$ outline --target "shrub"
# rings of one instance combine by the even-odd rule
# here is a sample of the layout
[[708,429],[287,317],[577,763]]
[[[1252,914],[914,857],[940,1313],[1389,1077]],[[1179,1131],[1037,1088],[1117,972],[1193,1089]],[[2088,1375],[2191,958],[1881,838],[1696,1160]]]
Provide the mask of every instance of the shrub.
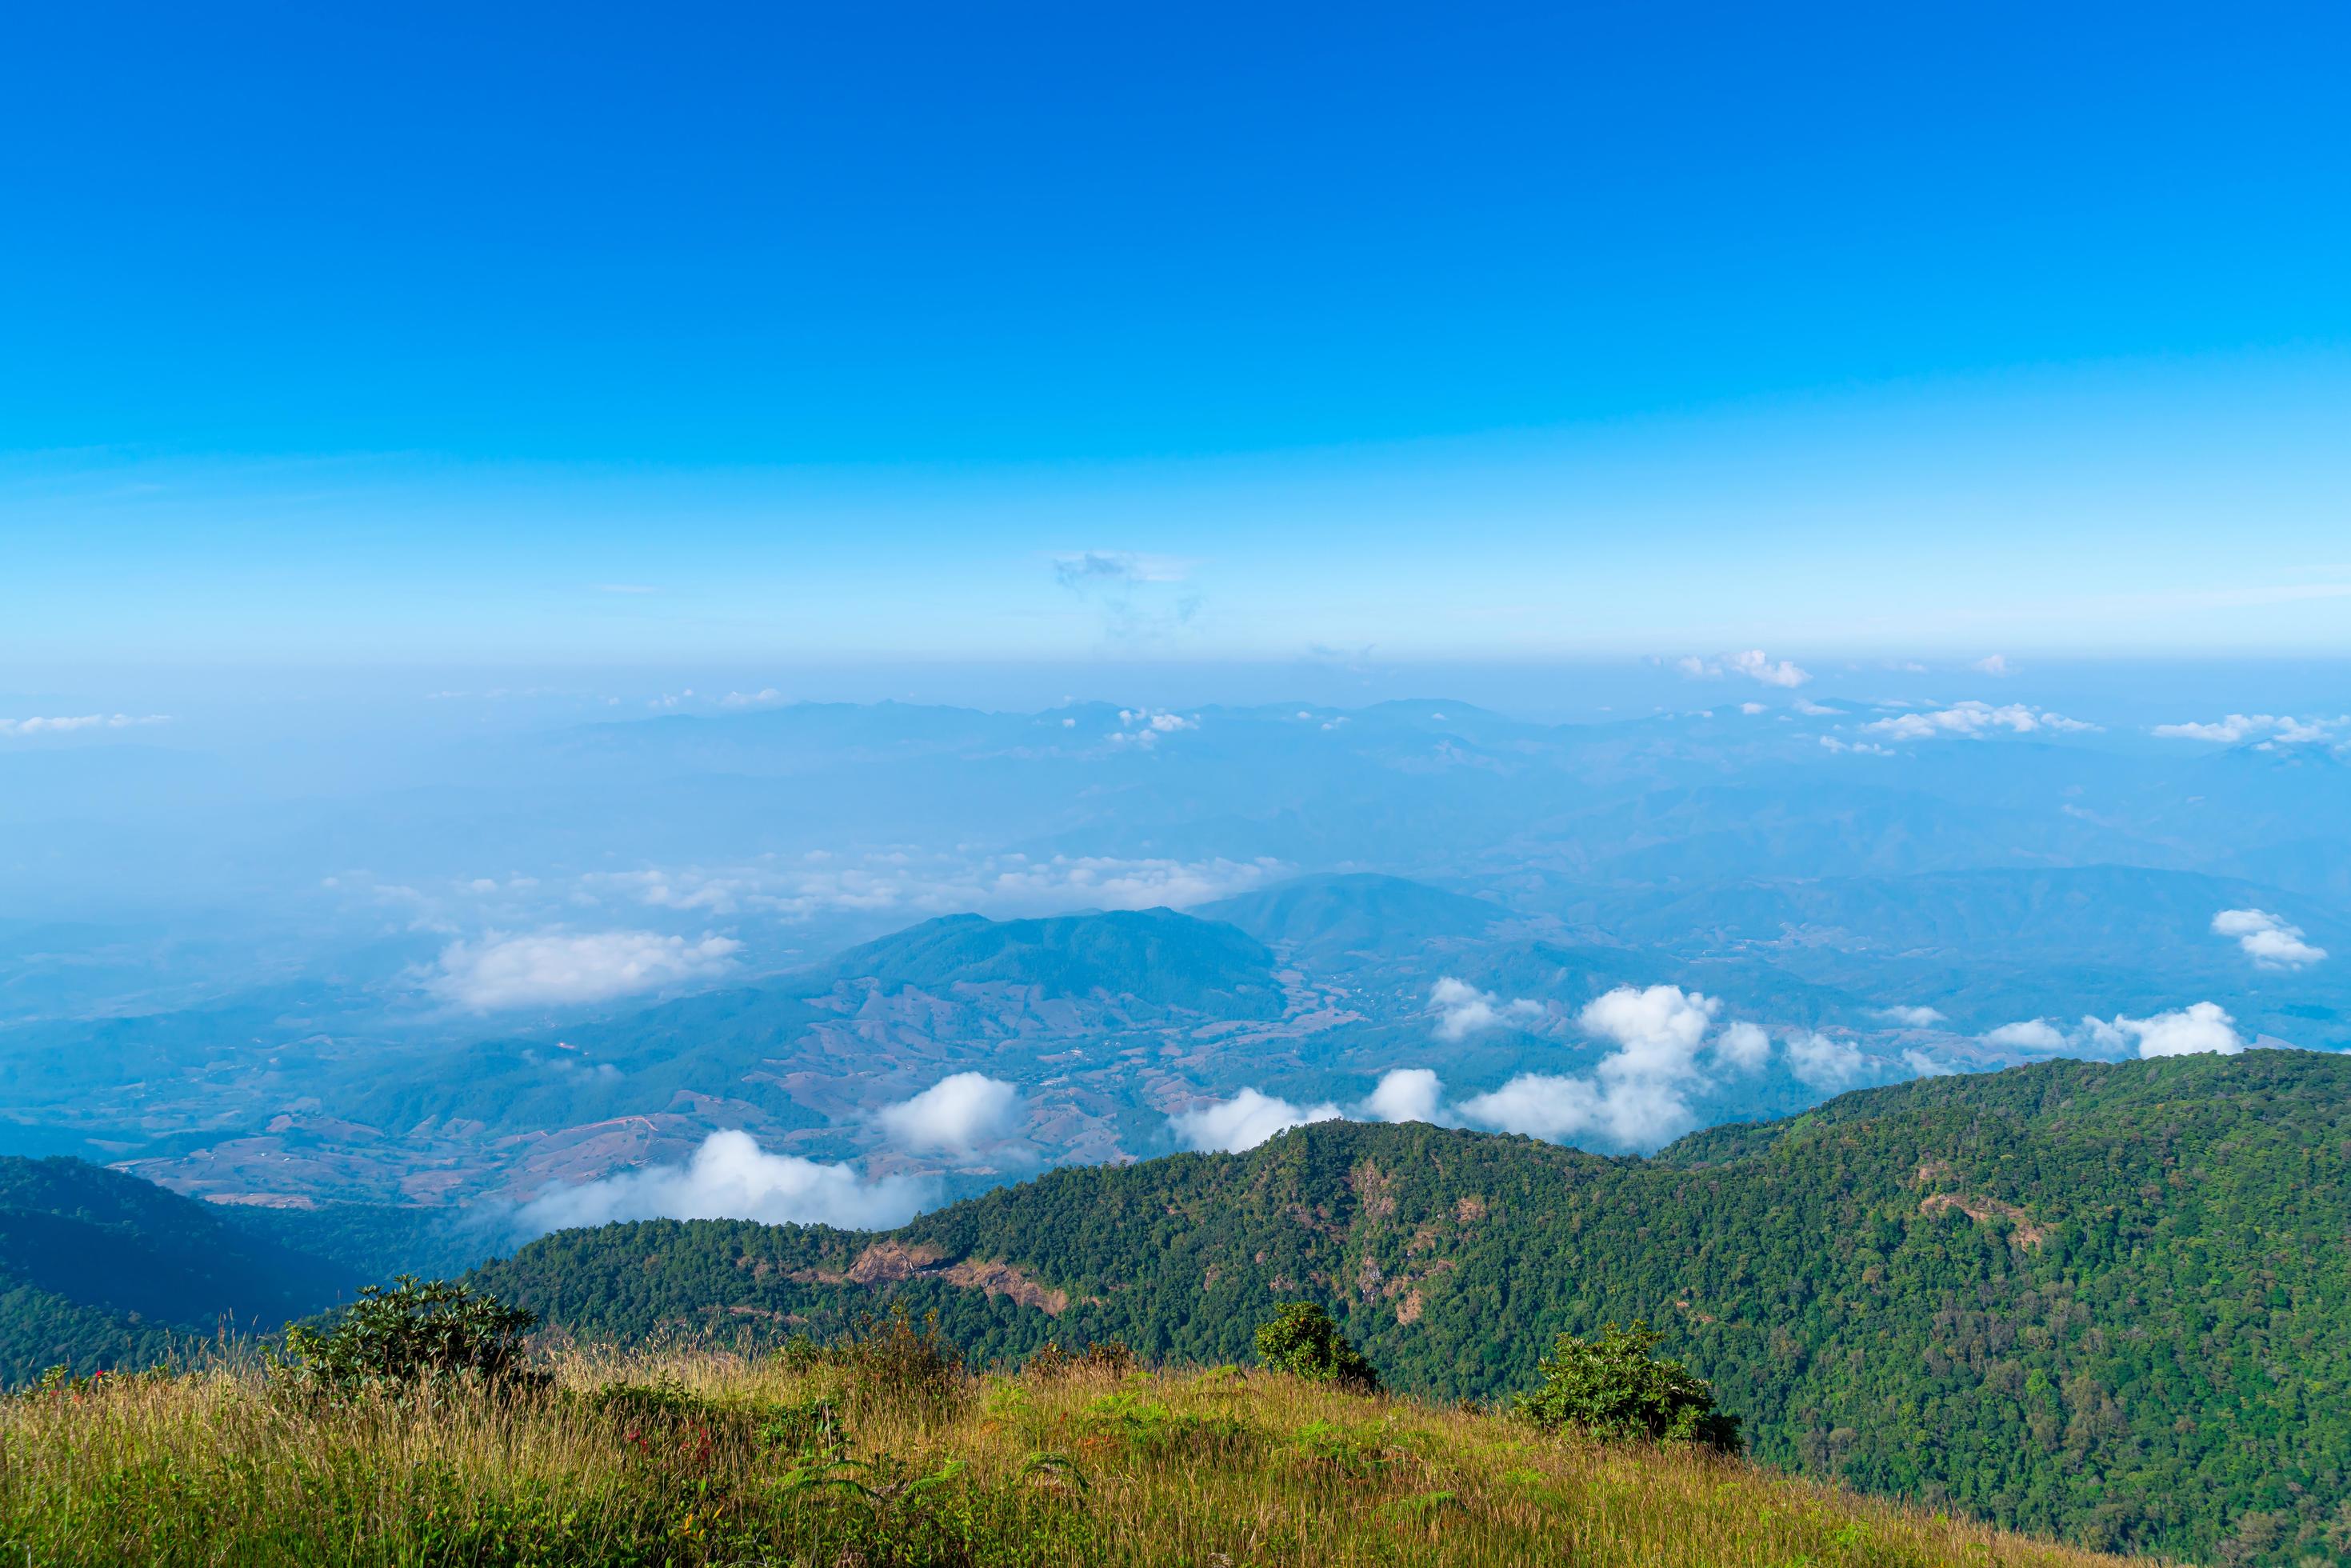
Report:
[[1229,1454],[1255,1446],[1259,1435],[1249,1423],[1230,1415],[1180,1412],[1135,1392],[1120,1392],[1101,1396],[1077,1414],[1078,1423],[1091,1434],[1108,1437],[1132,1452],[1157,1458]]
[[1562,1333],[1539,1365],[1543,1384],[1517,1400],[1517,1412],[1547,1432],[1573,1427],[1606,1439],[1644,1438],[1656,1441],[1697,1443],[1729,1454],[1741,1450],[1739,1417],[1718,1411],[1712,1389],[1679,1362],[1663,1359],[1653,1353],[1664,1336],[1638,1320],[1628,1330],[1612,1322],[1591,1341]]
[[1375,1370],[1344,1337],[1322,1308],[1311,1302],[1297,1301],[1281,1304],[1275,1318],[1259,1326],[1255,1336],[1259,1355],[1266,1366],[1312,1381],[1334,1384],[1355,1392],[1376,1393],[1380,1385]]
[[458,1378],[512,1389],[542,1385],[547,1379],[527,1368],[523,1335],[538,1322],[534,1314],[461,1283],[444,1281],[423,1281],[403,1274],[390,1288],[369,1286],[325,1332],[290,1324],[285,1336],[286,1370],[304,1385],[340,1395],[370,1386],[409,1387],[430,1380]]
[[1122,1376],[1134,1370],[1135,1355],[1121,1340],[1113,1339],[1091,1344],[1081,1354],[1073,1354],[1064,1350],[1058,1342],[1049,1342],[1029,1356],[1020,1368],[1022,1376],[1031,1381],[1049,1382],[1079,1371],[1103,1373]]
[[945,1414],[967,1389],[963,1352],[942,1333],[936,1312],[927,1312],[918,1324],[901,1302],[883,1317],[866,1313],[849,1334],[831,1343],[820,1344],[803,1334],[796,1334],[777,1352],[779,1362],[796,1375],[830,1372],[841,1377],[844,1404],[862,1416],[883,1410]]

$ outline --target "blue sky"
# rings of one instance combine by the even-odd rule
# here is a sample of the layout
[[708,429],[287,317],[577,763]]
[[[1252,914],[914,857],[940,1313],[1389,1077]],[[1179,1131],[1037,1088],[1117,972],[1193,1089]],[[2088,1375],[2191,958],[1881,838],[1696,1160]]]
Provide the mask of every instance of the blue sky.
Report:
[[0,540],[10,560],[0,656],[31,667],[117,661],[1255,658],[1369,649],[1416,659],[1667,654],[1760,644],[1796,651],[2351,653],[2351,96],[2339,91],[2351,25],[2341,6],[1634,8],[1061,8],[89,7],[26,17],[0,70]]

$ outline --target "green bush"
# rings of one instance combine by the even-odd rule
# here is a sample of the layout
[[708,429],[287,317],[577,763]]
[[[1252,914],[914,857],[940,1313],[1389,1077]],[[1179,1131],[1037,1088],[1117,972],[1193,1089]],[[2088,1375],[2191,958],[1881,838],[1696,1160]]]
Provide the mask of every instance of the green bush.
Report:
[[1341,1333],[1322,1309],[1311,1302],[1295,1301],[1280,1305],[1276,1316],[1257,1329],[1256,1341],[1259,1358],[1266,1366],[1312,1381],[1334,1384],[1359,1393],[1377,1393],[1380,1385],[1376,1371]]
[[461,1283],[399,1276],[390,1288],[369,1286],[325,1332],[291,1324],[286,1333],[284,1370],[301,1386],[340,1395],[369,1387],[404,1388],[433,1380],[456,1378],[510,1390],[541,1385],[546,1380],[528,1368],[523,1336],[537,1322],[536,1315]]
[[839,1376],[844,1406],[862,1417],[881,1411],[913,1412],[933,1416],[946,1415],[967,1391],[963,1352],[943,1333],[935,1310],[916,1322],[903,1303],[895,1303],[886,1315],[863,1314],[852,1333],[831,1343],[821,1343],[797,1333],[777,1353],[779,1362],[797,1375],[827,1371]]
[[1539,1388],[1518,1398],[1517,1412],[1548,1432],[1572,1427],[1604,1438],[1697,1443],[1728,1454],[1741,1451],[1739,1417],[1717,1411],[1713,1390],[1679,1362],[1661,1359],[1653,1353],[1664,1336],[1638,1320],[1628,1330],[1610,1322],[1591,1341],[1562,1333],[1539,1366],[1544,1380]]

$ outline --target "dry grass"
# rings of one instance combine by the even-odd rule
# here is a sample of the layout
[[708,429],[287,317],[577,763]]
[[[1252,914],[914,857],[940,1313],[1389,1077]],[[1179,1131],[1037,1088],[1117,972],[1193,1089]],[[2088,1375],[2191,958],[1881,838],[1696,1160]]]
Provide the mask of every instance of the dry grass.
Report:
[[[2106,1559],[1792,1480],[1736,1461],[1545,1437],[1507,1418],[1395,1398],[1360,1398],[1265,1373],[1069,1371],[1059,1375],[964,1380],[944,1405],[894,1400],[830,1368],[700,1352],[622,1354],[555,1354],[559,1395],[503,1403],[473,1394],[324,1406],[290,1398],[249,1367],[0,1401],[0,1562],[114,1563],[763,1563],[876,1568],[884,1563],[1382,1564],[2111,1564]],[[869,1467],[825,1469],[828,1418],[847,1425],[845,1456]]]

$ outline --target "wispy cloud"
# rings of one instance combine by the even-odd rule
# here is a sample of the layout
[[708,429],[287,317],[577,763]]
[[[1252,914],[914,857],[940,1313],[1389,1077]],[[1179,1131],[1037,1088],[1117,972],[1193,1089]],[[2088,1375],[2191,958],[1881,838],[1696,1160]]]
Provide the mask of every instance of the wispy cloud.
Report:
[[1790,1034],[1786,1042],[1786,1056],[1791,1071],[1809,1087],[1824,1093],[1838,1092],[1873,1076],[1873,1066],[1854,1043],[1813,1030]]
[[1694,679],[1718,679],[1729,674],[1743,676],[1769,685],[1792,689],[1810,682],[1812,675],[1790,659],[1771,660],[1763,650],[1756,649],[1720,654],[1710,658],[1693,655],[1676,660],[1676,667],[1687,677]]
[[1494,993],[1482,991],[1454,977],[1443,977],[1433,985],[1425,1010],[1434,1017],[1433,1031],[1437,1039],[1456,1043],[1471,1034],[1507,1024],[1528,1027],[1543,1019],[1546,1011],[1540,1002],[1521,998],[1503,1004]]
[[2099,727],[2061,714],[2020,704],[1995,706],[1970,699],[1939,710],[1903,714],[1865,724],[1862,729],[1897,739],[1975,738],[2002,731],[2024,735],[2043,731],[2067,733],[2095,731]]
[[33,716],[21,719],[0,719],[0,736],[30,736],[155,726],[171,722],[169,716],[157,715],[137,716],[116,713],[75,716]]
[[1186,588],[1193,562],[1177,558],[1118,551],[1083,551],[1051,557],[1053,578],[1061,588],[1101,607],[1105,634],[1116,640],[1146,642],[1168,638],[1191,627],[1205,603],[1202,595]]
[[684,866],[589,873],[577,883],[579,899],[590,905],[616,902],[719,915],[750,910],[794,921],[838,911],[897,912],[914,917],[965,912],[1011,915],[1053,912],[1077,907],[1131,909],[1196,904],[1249,891],[1290,873],[1290,866],[1269,857],[1253,861],[1148,859],[1095,856],[1030,857],[1018,852],[975,856],[951,852],[890,851],[850,856],[819,852],[793,860],[773,859],[718,867]]
[[590,1003],[718,977],[728,968],[741,944],[726,937],[706,936],[697,942],[644,931],[624,930],[579,934],[554,932],[513,936],[492,933],[478,942],[453,942],[441,954],[437,972],[427,978],[426,988],[452,1003],[483,1011],[520,1007]]
[[2299,718],[2288,716],[2231,714],[2217,721],[2163,724],[2153,727],[2152,732],[2156,737],[2232,745],[2256,739],[2273,744],[2319,744],[2351,737],[2351,716]]

